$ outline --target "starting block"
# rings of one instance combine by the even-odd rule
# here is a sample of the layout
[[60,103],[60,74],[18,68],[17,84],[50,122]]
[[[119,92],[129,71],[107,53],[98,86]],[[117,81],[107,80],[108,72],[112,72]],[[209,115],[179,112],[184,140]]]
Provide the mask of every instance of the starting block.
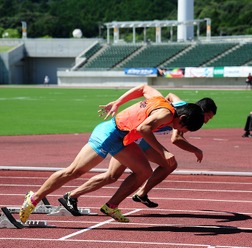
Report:
[[[46,214],[52,216],[71,216],[72,214],[64,207],[62,205],[56,206],[51,205],[46,197],[44,198],[43,198],[41,202],[39,202],[37,206],[35,208],[32,213],[37,214]],[[97,215],[97,213],[91,213],[90,209],[86,208],[78,208],[78,209],[82,216],[83,215]],[[14,214],[15,213],[19,213],[20,209],[20,207],[8,207],[9,212]]]
[[56,227],[54,226],[49,226],[47,222],[48,221],[41,220],[39,221],[35,220],[31,220],[25,221],[27,222],[23,224],[15,219],[14,217],[6,207],[3,207],[2,209],[1,207],[2,213],[0,217],[0,228],[14,228],[21,229],[25,227],[37,227],[41,228],[46,227],[46,228],[51,227]]
[[[20,212],[20,207],[3,207],[2,209],[1,207],[2,213],[0,217],[0,229],[3,228],[15,228],[19,229],[27,227],[34,227],[41,228],[45,227],[47,228],[52,227],[56,227],[54,226],[48,225],[48,222],[43,220],[29,220],[24,223],[24,224],[18,221],[14,218],[13,214],[16,214]],[[36,206],[32,213],[37,214],[46,214],[52,216],[70,216],[72,215],[66,208],[61,205],[57,206],[52,206],[47,199],[48,198],[43,198],[41,202]],[[84,208],[78,208],[80,213],[81,213],[81,216],[90,215],[99,215],[96,213],[91,213],[90,209]]]

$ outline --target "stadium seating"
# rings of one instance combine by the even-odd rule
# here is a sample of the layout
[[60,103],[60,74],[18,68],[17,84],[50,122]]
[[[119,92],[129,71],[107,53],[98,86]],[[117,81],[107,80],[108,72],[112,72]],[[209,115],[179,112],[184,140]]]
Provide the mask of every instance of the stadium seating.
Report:
[[252,65],[252,43],[246,43],[239,46],[239,43],[229,42],[217,43],[186,43],[158,44],[138,45],[134,44],[120,45],[106,45],[98,43],[83,55],[87,58],[87,63],[82,66],[81,70],[93,70],[97,69],[108,70],[122,70],[125,68],[145,68],[154,67],[175,68],[207,66],[229,66]]
[[179,67],[197,67],[201,66],[217,56],[231,48],[235,46],[235,43],[209,43],[205,44],[200,44],[192,45],[192,47],[189,51],[173,60],[169,61],[162,66],[164,67],[168,67],[172,68]]
[[241,45],[236,49],[232,50],[231,52],[224,55],[219,58],[218,60],[208,63],[209,66],[240,66],[250,62],[251,64],[252,58],[252,43],[246,43]]
[[86,57],[88,59],[101,49],[102,47],[100,43],[97,43],[92,47],[85,53],[80,57]]
[[141,47],[137,45],[111,45],[109,46],[108,46],[96,57],[87,62],[83,67],[83,69],[92,68],[100,68],[109,69],[114,67],[123,60],[138,49]]
[[157,67],[159,66],[167,60],[180,52],[185,49],[188,45],[183,44],[176,44],[170,45],[164,44],[166,45],[148,45],[142,50],[140,52],[124,63],[123,63],[119,66],[125,68],[144,67]]

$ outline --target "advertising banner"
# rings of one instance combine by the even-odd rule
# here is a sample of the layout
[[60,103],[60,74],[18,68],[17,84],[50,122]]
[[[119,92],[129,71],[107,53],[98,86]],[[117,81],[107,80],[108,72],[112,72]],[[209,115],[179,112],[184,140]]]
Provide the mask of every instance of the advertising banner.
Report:
[[249,73],[252,73],[252,67],[250,66],[242,66],[240,67],[236,66],[238,67],[224,67],[224,77],[247,77]]
[[158,69],[158,76],[162,76],[168,78],[180,78],[184,77],[184,69],[178,68],[168,69],[164,68],[166,69]]
[[128,75],[138,75],[142,76],[153,75],[157,75],[157,68],[125,68],[124,71],[125,74]]
[[214,69],[213,76],[216,77],[224,77],[224,67],[214,67]]
[[191,78],[198,77],[213,77],[213,67],[186,67],[185,70],[185,77]]

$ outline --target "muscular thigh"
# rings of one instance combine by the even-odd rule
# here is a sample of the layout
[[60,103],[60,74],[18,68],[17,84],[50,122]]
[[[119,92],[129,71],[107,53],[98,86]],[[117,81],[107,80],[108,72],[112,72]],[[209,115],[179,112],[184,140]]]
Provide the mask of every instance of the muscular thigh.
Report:
[[100,156],[91,148],[89,144],[86,144],[81,150],[76,157],[72,163],[68,168],[70,170],[74,171],[78,171],[82,173],[84,173],[88,171],[94,167],[102,161],[103,161],[104,158]]
[[144,172],[151,169],[150,165],[145,155],[141,149],[137,144],[133,143],[131,143],[131,144],[127,146],[121,151],[114,156],[114,158],[118,160],[119,162],[133,171],[133,172],[138,173]]
[[109,168],[108,169],[107,174],[109,174],[111,178],[115,178],[118,179],[122,174],[125,171],[126,167],[119,161],[113,157],[110,160],[109,164]]
[[163,167],[168,167],[169,165],[163,157],[155,150],[151,147],[145,151],[145,154],[148,160]]

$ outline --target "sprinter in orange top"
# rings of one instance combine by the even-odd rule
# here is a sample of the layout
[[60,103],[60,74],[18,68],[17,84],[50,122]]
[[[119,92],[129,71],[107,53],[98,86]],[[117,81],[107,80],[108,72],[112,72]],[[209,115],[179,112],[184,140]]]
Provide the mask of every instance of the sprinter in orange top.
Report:
[[[139,146],[134,141],[139,135],[170,164],[174,163],[175,159],[174,155],[161,145],[155,137],[153,131],[169,123],[170,126],[182,132],[195,131],[203,126],[204,116],[202,109],[198,106],[194,104],[187,104],[175,109],[165,100],[159,91],[149,86],[142,84],[128,91],[115,101],[101,107],[101,113],[107,113],[105,119],[110,115],[114,116],[120,106],[126,102],[142,96],[147,100],[145,104],[140,103],[139,108],[139,115],[135,115],[135,111],[130,107],[122,112],[129,114],[126,116],[118,115],[118,119],[123,118],[124,127],[121,129],[118,127],[114,117],[111,120],[103,122],[94,129],[87,144],[83,147],[74,160],[68,167],[52,174],[36,192],[29,191],[26,195],[25,200],[20,210],[19,217],[24,224],[39,201],[71,180],[79,177],[97,165],[104,160],[108,153],[110,154],[122,164],[131,169],[133,173],[128,176],[124,182],[128,187],[120,187],[116,193],[111,199],[111,206],[103,205],[101,211],[112,217],[117,221],[128,222],[128,218],[122,215],[117,207],[125,198],[131,194],[147,180],[152,175],[152,170],[148,160]],[[77,206],[77,199],[73,200],[66,195],[66,200],[64,206],[71,212],[80,215]],[[141,117],[129,130],[125,130],[125,126],[134,121],[137,117]],[[130,135],[125,139],[128,134]]]
[[[119,129],[125,131],[129,131],[126,135],[123,140],[123,145],[127,145],[140,138],[142,138],[141,137],[140,133],[136,130],[139,125],[150,115],[152,111],[160,108],[164,108],[168,109],[174,116],[175,111],[174,106],[173,108],[164,97],[159,96],[157,97],[153,97],[149,99],[147,99],[137,103],[126,109],[117,114],[115,118],[116,124]],[[172,121],[172,120],[167,123],[166,123],[162,125],[155,129],[159,129],[164,126],[168,126]],[[151,130],[154,131],[156,130]]]

